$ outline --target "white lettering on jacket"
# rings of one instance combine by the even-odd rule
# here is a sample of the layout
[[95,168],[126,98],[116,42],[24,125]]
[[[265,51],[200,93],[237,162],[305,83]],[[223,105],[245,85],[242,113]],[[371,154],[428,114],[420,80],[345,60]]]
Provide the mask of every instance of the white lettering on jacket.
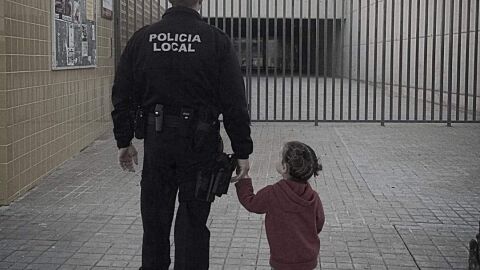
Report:
[[200,35],[196,34],[176,33],[159,33],[157,34],[153,33],[149,35],[149,42],[152,43],[154,52],[167,52],[190,53],[195,53],[196,51],[193,45],[196,43],[202,43]]

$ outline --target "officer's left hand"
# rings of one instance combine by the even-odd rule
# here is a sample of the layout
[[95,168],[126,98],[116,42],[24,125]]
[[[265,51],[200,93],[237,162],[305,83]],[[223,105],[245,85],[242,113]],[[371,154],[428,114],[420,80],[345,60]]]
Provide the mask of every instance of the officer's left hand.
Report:
[[138,164],[138,153],[136,149],[133,145],[131,145],[125,148],[120,148],[118,151],[118,160],[120,165],[124,171],[135,172],[134,166],[133,164],[134,162],[137,166]]

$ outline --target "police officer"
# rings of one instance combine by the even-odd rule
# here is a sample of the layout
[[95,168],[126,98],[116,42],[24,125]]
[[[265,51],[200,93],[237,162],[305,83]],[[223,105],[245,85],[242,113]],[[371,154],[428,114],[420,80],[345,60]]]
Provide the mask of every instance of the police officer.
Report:
[[[218,117],[222,114],[224,127],[231,141],[231,145],[238,162],[237,172],[241,178],[249,172],[249,158],[253,148],[250,133],[250,120],[247,109],[244,84],[238,60],[228,36],[220,30],[205,23],[198,13],[202,0],[169,0],[173,6],[165,12],[161,21],[141,29],[135,33],[126,46],[117,69],[112,93],[114,133],[119,149],[118,156],[121,167],[128,171],[134,171],[134,163],[138,164],[137,152],[131,142],[134,135],[144,139],[144,159],[141,183],[141,211],[144,231],[142,249],[142,269],[168,269],[171,262],[169,237],[172,224],[177,193],[179,202],[174,229],[175,255],[175,269],[209,269],[209,241],[210,233],[206,225],[211,203],[196,196],[200,173],[212,166],[216,153],[221,150]],[[137,117],[135,129],[135,111],[144,117]]]

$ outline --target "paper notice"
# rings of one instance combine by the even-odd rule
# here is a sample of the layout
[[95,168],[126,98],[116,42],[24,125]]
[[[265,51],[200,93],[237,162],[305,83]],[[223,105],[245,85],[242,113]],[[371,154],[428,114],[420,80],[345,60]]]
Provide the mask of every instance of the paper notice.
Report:
[[95,0],[86,0],[86,19],[90,21],[95,21]]
[[84,42],[86,41],[82,42],[82,57],[87,57],[88,55],[88,42]]

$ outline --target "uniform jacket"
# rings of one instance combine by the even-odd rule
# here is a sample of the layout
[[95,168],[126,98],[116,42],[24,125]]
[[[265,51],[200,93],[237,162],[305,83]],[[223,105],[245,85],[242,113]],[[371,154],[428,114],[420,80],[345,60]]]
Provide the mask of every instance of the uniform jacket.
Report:
[[123,52],[117,69],[112,93],[114,133],[118,147],[127,147],[134,136],[133,115],[133,101],[137,100],[147,110],[153,110],[155,104],[162,104],[167,107],[176,108],[187,107],[195,109],[207,108],[223,116],[224,127],[232,143],[232,148],[237,157],[245,159],[251,154],[253,146],[250,134],[250,121],[245,96],[245,88],[242,73],[233,46],[227,35],[219,29],[204,22],[198,12],[192,9],[183,7],[173,7],[166,11],[161,21],[141,29],[132,36]]
[[260,214],[266,214],[265,223],[267,237],[270,247],[270,265],[277,270],[311,270],[315,268],[317,264],[320,246],[320,241],[318,235],[321,231],[323,227],[325,219],[322,203],[317,193],[312,189],[310,185],[287,180],[282,180],[273,185],[270,185],[262,189],[255,195],[253,191],[252,183],[251,179],[243,179],[236,183],[237,194],[240,202],[248,211]]

